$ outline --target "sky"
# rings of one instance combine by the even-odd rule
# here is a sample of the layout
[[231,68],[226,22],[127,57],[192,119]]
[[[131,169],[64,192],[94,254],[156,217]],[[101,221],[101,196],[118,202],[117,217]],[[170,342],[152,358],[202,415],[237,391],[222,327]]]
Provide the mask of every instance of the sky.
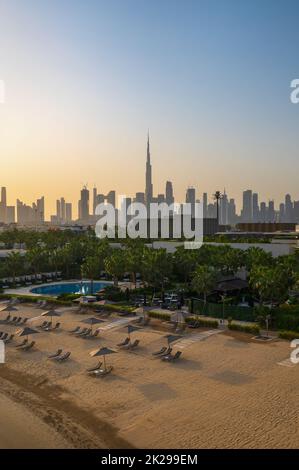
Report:
[[187,186],[195,186],[199,196],[204,192],[212,193],[225,188],[229,196],[236,198],[239,209],[243,190],[250,188],[260,193],[260,200],[275,199],[279,203],[287,192],[299,200],[298,175],[299,106],[290,102],[290,82],[299,76],[298,46],[299,42],[299,2],[295,0],[250,0],[87,0],[0,0],[0,79],[5,81],[5,102],[0,105],[0,186],[8,187],[8,203],[14,204],[17,197],[28,203],[45,194],[47,215],[55,212],[55,200],[62,196],[76,204],[81,186],[86,183],[91,191],[95,184],[101,194],[115,188],[117,193],[130,195],[145,189],[146,132],[150,131],[154,193],[164,192],[166,179],[173,181],[176,200],[183,200]]

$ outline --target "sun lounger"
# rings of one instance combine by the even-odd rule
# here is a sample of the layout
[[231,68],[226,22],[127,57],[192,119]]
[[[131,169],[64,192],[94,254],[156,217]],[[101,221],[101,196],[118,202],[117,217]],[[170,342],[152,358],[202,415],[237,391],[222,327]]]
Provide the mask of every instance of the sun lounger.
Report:
[[123,342],[118,344],[117,346],[120,347],[127,346],[129,344],[130,340],[130,339],[128,336]]
[[66,361],[70,356],[71,354],[71,352],[67,352],[54,358],[53,359],[60,362]]
[[87,335],[83,335],[83,338],[87,339],[91,339],[96,338],[99,334],[99,330],[95,330],[94,332]]
[[48,321],[44,321],[41,325],[38,325],[39,328],[45,328],[49,322]]
[[179,359],[182,353],[181,351],[177,351],[174,356],[170,354],[161,358],[162,360],[167,362],[171,362],[175,361]]
[[105,369],[98,369],[92,372],[91,374],[95,377],[102,377],[108,375],[113,369],[113,367],[111,366]]
[[101,360],[96,366],[91,368],[87,369],[87,372],[90,373],[100,369],[102,365],[102,364]]
[[55,326],[53,328],[51,325],[43,328],[44,331],[53,331],[59,329],[60,325],[60,322],[57,322]]
[[162,357],[170,355],[172,351],[172,348],[170,347],[168,347],[166,351],[159,356]]
[[14,316],[16,317],[11,318],[13,319],[8,322],[10,324],[14,324],[16,321],[18,317]]
[[63,350],[62,349],[58,349],[57,352],[48,356],[49,359],[52,359],[57,357],[60,356]]
[[88,330],[88,328],[84,327],[80,332],[80,328],[79,331],[74,335],[76,336],[80,336],[85,334]]
[[137,348],[140,342],[140,340],[136,340],[131,344],[129,344],[129,349],[133,349]]
[[14,334],[11,334],[10,337],[7,338],[3,340],[5,344],[9,343],[13,340],[14,336]]
[[80,331],[80,327],[78,325],[76,328],[68,332],[71,334],[74,334],[79,332]]
[[27,344],[28,343],[28,339],[25,338],[22,343],[21,343],[17,345],[16,344],[16,348],[21,348]]
[[45,325],[40,327],[42,330],[46,331],[50,329],[51,329],[52,323],[51,321],[47,322],[46,321]]
[[152,353],[153,356],[157,356],[161,355],[167,351],[167,347],[163,347],[159,350],[161,351],[159,351]]
[[88,337],[90,334],[92,330],[93,329],[89,328],[84,332],[82,333],[77,335],[77,336],[82,337]]
[[0,340],[4,334],[5,333],[1,331],[0,334]]
[[8,315],[4,321],[3,319],[3,323],[8,323],[10,321],[11,317],[11,315]]
[[35,341],[30,342],[32,343],[27,344],[21,348],[19,348],[23,351],[27,351],[31,350],[34,346],[35,345]]
[[8,337],[8,333],[4,333],[0,339],[3,341],[5,341]]

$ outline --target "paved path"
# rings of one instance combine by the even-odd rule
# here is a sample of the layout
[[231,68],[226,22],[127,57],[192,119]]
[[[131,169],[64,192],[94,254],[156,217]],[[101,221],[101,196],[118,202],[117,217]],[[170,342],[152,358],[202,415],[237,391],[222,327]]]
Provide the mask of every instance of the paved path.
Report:
[[125,317],[127,318],[121,318],[107,324],[103,326],[98,328],[101,331],[106,331],[127,325],[132,322],[135,318],[131,317],[129,318]]
[[214,330],[210,330],[188,336],[181,339],[175,342],[175,346],[177,346],[181,349],[183,349],[197,342],[202,341],[216,334],[222,333],[223,331],[224,330],[212,329]]

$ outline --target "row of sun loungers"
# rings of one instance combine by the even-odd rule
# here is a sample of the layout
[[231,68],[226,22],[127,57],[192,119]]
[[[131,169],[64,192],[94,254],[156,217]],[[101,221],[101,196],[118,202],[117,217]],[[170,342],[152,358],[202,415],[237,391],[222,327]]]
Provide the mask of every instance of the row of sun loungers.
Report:
[[85,327],[81,329],[81,327],[76,327],[75,329],[70,331],[69,333],[77,337],[88,339],[92,339],[97,337],[99,334],[99,330],[95,330],[93,333],[91,328],[87,328]]
[[25,325],[28,320],[28,318],[24,318],[15,316],[15,317],[12,318],[11,315],[8,315],[4,321],[3,319],[3,323],[12,325],[21,326]]
[[0,332],[0,340],[4,342],[5,344],[9,343],[13,340],[14,336],[14,334],[10,334],[9,336],[9,334],[4,332]]
[[154,357],[158,357],[162,360],[168,362],[173,362],[179,359],[182,353],[181,351],[177,351],[173,356],[172,353],[172,348],[170,347],[162,347],[160,351],[152,353],[152,354]]
[[16,347],[18,350],[27,351],[31,350],[35,345],[35,341],[30,341],[32,342],[28,343],[28,339],[24,339],[23,342],[16,346]]
[[87,369],[87,373],[92,376],[95,377],[102,377],[107,375],[112,372],[113,368],[112,366],[106,367],[107,368],[102,368],[102,364],[104,364],[100,361],[96,366],[91,368]]
[[59,362],[63,362],[67,360],[71,355],[71,352],[68,351],[63,353],[63,351],[62,349],[58,349],[56,352],[56,353],[49,355],[48,358],[49,359]]
[[129,349],[131,350],[137,348],[140,342],[140,340],[135,340],[132,344],[129,337],[127,337],[124,341],[118,344],[117,346],[122,348],[125,349]]
[[44,282],[61,281],[62,279],[61,272],[57,273],[42,273],[35,275],[28,275],[16,276],[15,278],[9,277],[11,278],[4,278],[0,279],[0,284],[4,289],[7,288],[14,287],[12,286],[20,287],[23,285],[29,286],[33,284],[40,284]]
[[55,326],[52,327],[52,322],[50,321],[44,321],[40,326],[39,324],[39,328],[43,330],[44,331],[53,331],[59,329],[61,324],[59,323],[61,322],[57,322]]

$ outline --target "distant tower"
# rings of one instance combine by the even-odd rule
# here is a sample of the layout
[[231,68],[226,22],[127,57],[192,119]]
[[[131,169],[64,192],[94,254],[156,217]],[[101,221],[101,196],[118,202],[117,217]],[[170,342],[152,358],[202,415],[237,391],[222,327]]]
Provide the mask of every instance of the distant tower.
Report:
[[165,199],[167,204],[170,205],[174,203],[173,187],[172,182],[168,181],[166,183]]
[[85,185],[81,191],[81,197],[79,206],[80,210],[80,219],[85,222],[88,222],[89,220],[89,191],[86,186]]
[[95,186],[93,189],[93,215],[95,215],[97,203],[97,189]]
[[152,174],[152,168],[150,158],[150,149],[149,134],[148,132],[147,148],[147,152],[146,171],[146,175],[145,196],[145,200],[147,207],[152,202],[153,196]]

